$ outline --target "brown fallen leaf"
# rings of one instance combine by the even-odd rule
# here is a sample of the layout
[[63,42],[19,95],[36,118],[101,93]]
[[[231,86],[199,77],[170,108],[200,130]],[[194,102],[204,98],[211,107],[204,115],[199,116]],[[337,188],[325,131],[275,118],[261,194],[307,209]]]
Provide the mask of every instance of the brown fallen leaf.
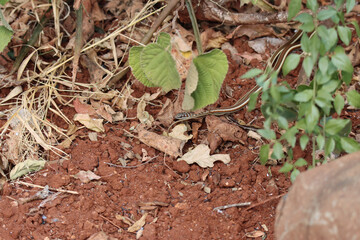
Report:
[[177,157],[182,155],[182,150],[184,146],[186,141],[170,137],[159,135],[149,131],[145,130],[143,127],[139,126],[138,129],[138,137],[140,141],[151,147],[153,147],[160,151],[165,152],[165,153],[170,155],[171,156]]
[[139,230],[145,225],[146,221],[145,221],[148,214],[149,213],[145,213],[142,217],[131,226],[128,228],[128,232],[135,232]]
[[256,238],[261,237],[265,235],[265,233],[261,231],[255,230],[256,231],[249,232],[245,234],[246,236],[247,237],[252,238]]
[[92,115],[96,114],[96,112],[94,108],[91,105],[87,104],[83,101],[78,98],[76,98],[73,102],[74,108],[77,113],[81,114],[85,114]]
[[92,118],[87,114],[75,114],[74,116],[74,120],[77,121],[78,121],[84,125],[87,128],[94,131],[99,132],[104,132],[105,130],[103,124],[102,125],[103,119],[96,119]]
[[81,182],[86,183],[87,183],[93,180],[99,180],[101,177],[92,172],[93,171],[87,170],[89,171],[80,171],[76,174],[73,177],[80,180]]

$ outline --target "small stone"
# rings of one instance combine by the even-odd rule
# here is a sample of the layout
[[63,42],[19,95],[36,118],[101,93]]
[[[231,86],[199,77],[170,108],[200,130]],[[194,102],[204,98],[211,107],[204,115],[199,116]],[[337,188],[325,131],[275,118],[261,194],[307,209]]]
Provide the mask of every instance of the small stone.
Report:
[[234,180],[232,179],[222,179],[219,184],[220,187],[227,188],[233,188],[235,185],[236,184]]
[[211,188],[209,187],[204,187],[204,192],[208,194],[212,193],[211,192]]

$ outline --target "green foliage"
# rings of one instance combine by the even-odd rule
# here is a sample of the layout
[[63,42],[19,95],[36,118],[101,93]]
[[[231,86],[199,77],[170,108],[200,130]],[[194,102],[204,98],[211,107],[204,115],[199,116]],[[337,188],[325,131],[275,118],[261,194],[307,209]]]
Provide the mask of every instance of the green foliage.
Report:
[[[354,69],[341,44],[348,46],[351,41],[352,33],[348,25],[354,26],[359,37],[360,31],[357,22],[346,23],[343,9],[344,5],[348,14],[355,5],[355,0],[347,0],[345,5],[343,0],[335,0],[335,8],[331,6],[318,12],[318,2],[314,0],[305,1],[307,7],[312,13],[304,13],[297,15],[301,6],[301,0],[291,0],[289,7],[289,19],[294,18],[303,24],[299,27],[305,32],[300,40],[304,58],[302,66],[309,81],[309,86],[301,85],[294,89],[289,88],[288,84],[277,83],[277,77],[269,71],[257,78],[257,84],[263,87],[261,110],[266,119],[263,129],[258,130],[259,134],[271,142],[260,149],[260,162],[265,165],[272,148],[271,157],[277,159],[284,158],[284,147],[288,148],[288,159],[279,171],[285,173],[291,173],[291,180],[294,180],[299,173],[298,167],[306,166],[307,162],[303,158],[296,159],[294,164],[292,160],[292,150],[298,142],[302,150],[313,148],[313,161],[310,167],[314,167],[319,160],[315,158],[315,150],[324,150],[324,158],[319,161],[325,161],[333,151],[349,153],[360,150],[360,144],[353,139],[348,137],[351,129],[351,121],[347,119],[336,118],[332,117],[335,112],[340,116],[345,104],[345,100],[337,91],[342,85],[350,83]],[[300,61],[300,54],[290,54],[284,62],[282,70],[284,76],[297,67]],[[346,93],[347,102],[356,108],[360,108],[360,93],[353,90]],[[283,130],[281,135],[278,139],[272,128],[274,122]],[[328,19],[334,22],[334,27],[329,28],[319,22]],[[252,77],[258,75],[258,69],[247,72],[244,77]],[[250,100],[256,102],[255,98]]]
[[181,85],[180,77],[178,71],[177,73],[176,64],[170,53],[171,49],[170,36],[164,33],[161,33],[158,38],[156,43],[151,43],[144,47],[134,47],[130,49],[129,58],[129,64],[135,77],[146,86],[151,87],[161,87],[166,92],[170,91],[170,90],[179,88]]
[[[0,52],[7,46],[10,41],[13,34],[13,31],[10,25],[8,24],[3,15],[1,9],[0,10],[0,22],[1,22],[3,26],[0,26]],[[0,0],[0,4],[3,5],[9,0]]]
[[[171,55],[171,43],[170,35],[166,33],[160,33],[156,43],[152,43],[145,46],[138,46],[130,48],[129,59],[129,64],[135,77],[146,86],[151,87],[160,87],[166,92],[171,90],[180,88],[181,84],[179,73],[177,71],[175,61]],[[193,59],[186,81],[185,94],[183,105],[184,110],[193,110],[198,109],[215,102],[218,98],[221,86],[228,70],[228,64],[226,55],[220,49],[215,49],[210,52],[201,54]]]

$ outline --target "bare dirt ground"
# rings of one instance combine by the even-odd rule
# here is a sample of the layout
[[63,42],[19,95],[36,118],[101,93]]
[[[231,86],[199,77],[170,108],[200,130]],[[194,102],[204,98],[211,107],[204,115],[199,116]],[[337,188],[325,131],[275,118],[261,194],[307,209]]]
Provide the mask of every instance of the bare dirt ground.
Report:
[[[258,144],[256,140],[245,135],[241,142],[223,142],[215,152],[230,154],[231,161],[228,165],[217,161],[214,167],[204,169],[195,164],[189,165],[184,162],[179,162],[163,153],[140,142],[136,137],[128,134],[136,123],[136,105],[125,113],[131,120],[105,124],[105,132],[98,134],[98,141],[90,141],[88,135],[91,131],[85,128],[80,129],[70,147],[63,150],[71,157],[65,160],[50,152],[48,162],[43,170],[26,176],[16,181],[8,181],[4,184],[0,197],[0,239],[86,239],[96,233],[103,232],[97,239],[135,239],[137,233],[141,239],[274,239],[274,230],[275,210],[280,197],[286,193],[291,184],[288,176],[278,172],[282,165],[263,166],[258,163]],[[265,64],[253,59],[248,67],[235,62],[231,57],[229,52],[225,51],[229,60],[229,70],[223,86],[228,86],[234,90],[232,98],[228,98],[223,87],[218,101],[213,107],[229,106],[250,89],[255,84],[253,80],[240,80],[240,76],[252,67],[263,68]],[[262,127],[263,118],[258,104],[254,111],[248,112],[244,109],[234,115],[235,118]],[[348,111],[344,109],[343,116],[353,120],[353,132],[359,132],[360,115],[359,111]],[[230,43],[241,53],[253,51],[247,46],[247,37],[240,37]],[[186,149],[205,140],[207,132],[203,119],[197,139],[187,142]],[[93,172],[101,178],[86,182],[82,181],[74,176],[81,170]],[[153,90],[134,82],[132,95],[138,97]],[[49,186],[51,194],[45,199],[34,199],[33,195],[42,190],[36,186]],[[294,151],[294,159],[302,157],[311,162],[311,148],[304,152],[297,147]],[[68,127],[63,120],[54,114],[49,114],[48,119],[57,126]],[[139,231],[130,232],[128,228],[141,218],[146,223]],[[61,110],[69,119],[73,119],[75,112],[74,108],[64,105]],[[285,78],[292,86],[296,85],[299,68]],[[225,205],[251,202],[251,204],[243,207],[230,207],[226,209],[213,209]],[[145,109],[156,118],[161,106],[149,106]],[[89,82],[88,72],[83,68],[83,73],[78,76],[79,82]],[[171,92],[159,98],[164,103],[168,97],[174,100],[176,93]],[[143,149],[152,160],[146,163],[142,161]],[[126,155],[128,162],[125,168],[119,160]],[[9,94],[9,89],[2,89],[1,98]],[[152,131],[162,132],[156,128]],[[199,124],[199,120],[191,124]],[[59,189],[67,191],[59,193]]]

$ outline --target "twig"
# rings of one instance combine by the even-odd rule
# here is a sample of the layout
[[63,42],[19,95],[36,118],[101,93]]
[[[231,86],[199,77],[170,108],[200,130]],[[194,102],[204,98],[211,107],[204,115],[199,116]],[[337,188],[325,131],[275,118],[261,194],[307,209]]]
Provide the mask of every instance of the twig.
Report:
[[250,202],[245,202],[243,203],[239,203],[226,205],[217,207],[214,208],[213,211],[222,210],[227,209],[233,207],[243,207],[248,206],[252,203]]
[[109,222],[111,224],[119,229],[123,229],[121,227],[117,225],[107,218],[101,215],[98,215],[101,217],[105,220]]
[[[38,185],[34,184],[21,181],[17,181],[14,183],[16,183],[30,187],[34,187],[42,189],[46,188],[45,187]],[[50,190],[60,192],[72,194],[78,195],[79,193],[75,191],[67,190],[53,188],[49,187]]]
[[251,209],[259,206],[271,201],[279,198],[287,194],[288,193],[285,193],[281,194],[277,196],[270,198],[264,201],[258,203],[245,209],[247,211]]

